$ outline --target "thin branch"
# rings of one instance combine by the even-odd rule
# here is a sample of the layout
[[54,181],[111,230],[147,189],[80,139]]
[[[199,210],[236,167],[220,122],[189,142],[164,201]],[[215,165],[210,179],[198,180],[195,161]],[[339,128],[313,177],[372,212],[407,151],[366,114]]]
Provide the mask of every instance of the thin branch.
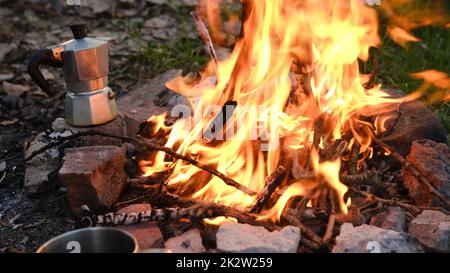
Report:
[[444,203],[447,208],[450,208],[450,200],[436,189],[426,178],[414,165],[409,162],[401,155],[386,143],[379,139],[374,136],[372,136],[372,140],[379,146],[384,149],[390,151],[392,156],[397,160],[416,177],[418,178],[420,182],[427,186],[431,193],[432,193],[437,197]]
[[136,143],[142,146],[147,149],[151,150],[155,150],[164,152],[176,159],[185,161],[220,178],[228,185],[236,188],[240,190],[249,195],[255,195],[256,192],[241,184],[213,168],[187,156],[179,154],[174,151],[170,148],[166,147],[156,144],[149,140],[121,135],[103,132],[92,130],[86,130],[88,131],[78,132],[69,136],[60,137],[54,142],[52,142],[37,150],[24,159],[28,161],[38,154],[43,152],[48,149],[59,146],[66,141],[75,139],[84,136],[95,135],[114,138]]
[[440,211],[446,214],[450,215],[450,211],[448,211],[440,207],[435,207],[417,206],[399,201],[397,200],[391,200],[382,198],[377,196],[357,189],[352,187],[348,188],[354,192],[363,196],[370,200],[372,200],[386,204],[392,206],[397,206],[402,207],[411,211],[417,214],[421,213],[424,210],[433,210]]

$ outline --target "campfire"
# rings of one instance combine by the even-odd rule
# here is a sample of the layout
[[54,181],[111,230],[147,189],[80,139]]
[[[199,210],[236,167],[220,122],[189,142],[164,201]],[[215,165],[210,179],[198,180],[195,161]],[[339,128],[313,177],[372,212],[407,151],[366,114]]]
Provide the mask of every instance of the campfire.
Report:
[[[167,189],[177,194],[256,214],[258,220],[279,223],[282,219],[297,222],[295,215],[309,207],[323,210],[329,217],[327,232],[322,241],[329,241],[336,218],[345,219],[352,201],[350,192],[358,192],[358,186],[379,184],[376,172],[365,171],[362,165],[377,153],[394,156],[402,162],[404,158],[380,139],[387,130],[386,125],[396,117],[392,113],[399,105],[419,98],[418,93],[396,98],[371,82],[371,75],[364,75],[359,72],[358,60],[368,61],[370,48],[380,44],[376,11],[360,1],[278,1],[260,2],[246,1],[242,34],[229,57],[222,61],[218,60],[207,29],[197,14],[192,14],[201,37],[207,46],[212,60],[200,75],[180,76],[168,82],[167,87],[188,98],[191,106],[174,107],[171,112],[149,118],[143,133],[147,138],[156,139],[165,148],[197,162],[169,157],[164,150],[151,153],[140,160],[143,176],[161,181]],[[214,4],[207,2],[206,21],[215,22]],[[167,117],[181,117],[174,122],[167,124]],[[220,175],[198,166],[214,168]],[[206,222],[219,224],[224,218]],[[417,173],[413,166],[409,165],[413,173]],[[448,200],[442,198],[448,207]]]
[[[342,252],[356,252],[377,249],[384,252],[421,252],[424,246],[442,251],[439,247],[427,245],[421,238],[408,245],[394,246],[379,241],[385,230],[375,226],[378,221],[386,224],[386,218],[404,219],[401,225],[428,214],[448,219],[450,206],[447,175],[432,175],[433,168],[427,167],[426,154],[438,154],[441,169],[448,168],[448,149],[446,137],[433,128],[435,117],[427,112],[421,118],[429,117],[430,130],[410,130],[407,111],[427,111],[417,100],[425,93],[423,88],[408,95],[384,88],[375,81],[378,71],[376,48],[381,45],[378,14],[375,8],[363,1],[298,1],[294,0],[242,1],[242,18],[235,20],[241,32],[227,58],[218,58],[217,44],[227,43],[220,17],[220,1],[204,0],[191,15],[197,31],[211,59],[202,72],[175,76],[161,83],[167,88],[164,92],[184,101],[139,121],[136,130],[126,135],[105,125],[81,129],[65,124],[60,131],[49,137],[47,143],[27,154],[26,160],[31,161],[63,144],[74,148],[66,149],[58,179],[67,187],[69,204],[80,226],[117,226],[126,227],[156,221],[162,231],[166,248],[181,230],[187,233],[199,230],[207,248],[228,252],[240,251],[307,252],[325,251]],[[416,39],[409,31],[421,23],[402,28],[393,24],[387,30],[396,42],[405,43]],[[369,242],[366,249],[349,248],[345,243],[345,237],[358,232],[365,233]],[[260,245],[253,242],[241,249],[229,241],[245,240],[252,232],[262,237]],[[110,123],[128,122],[129,116],[140,114],[139,110],[125,111],[118,98],[119,117]],[[414,75],[431,83],[442,76],[441,72],[431,70]],[[88,148],[94,139],[102,144],[118,141],[120,147]],[[383,8],[392,21],[404,19],[390,14],[396,1],[387,1]],[[389,241],[405,241],[408,235],[399,228]],[[361,73],[361,63],[371,63],[373,70],[368,74]],[[128,205],[147,203],[137,209],[119,210]],[[272,248],[270,238],[283,242],[279,249]],[[246,232],[241,236],[235,229],[241,225]],[[402,173],[391,171],[394,165],[402,169]],[[448,92],[436,99],[449,100]],[[448,91],[448,81],[439,84]],[[193,251],[207,251],[201,247]],[[144,96],[140,100],[153,100]],[[410,226],[410,233],[417,232]]]

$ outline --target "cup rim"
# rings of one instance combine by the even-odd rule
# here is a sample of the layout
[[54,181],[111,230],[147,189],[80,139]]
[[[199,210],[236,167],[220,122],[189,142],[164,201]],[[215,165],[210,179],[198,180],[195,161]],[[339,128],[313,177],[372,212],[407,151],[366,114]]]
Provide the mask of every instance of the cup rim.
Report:
[[104,230],[108,230],[116,232],[120,232],[125,235],[132,239],[132,240],[134,244],[134,248],[132,252],[130,253],[138,253],[139,249],[139,247],[137,239],[130,233],[129,232],[122,229],[111,227],[89,227],[85,228],[75,229],[61,234],[47,241],[39,247],[36,251],[36,253],[47,253],[42,251],[44,250],[44,249],[54,242],[68,235],[69,235],[80,232],[89,231]]

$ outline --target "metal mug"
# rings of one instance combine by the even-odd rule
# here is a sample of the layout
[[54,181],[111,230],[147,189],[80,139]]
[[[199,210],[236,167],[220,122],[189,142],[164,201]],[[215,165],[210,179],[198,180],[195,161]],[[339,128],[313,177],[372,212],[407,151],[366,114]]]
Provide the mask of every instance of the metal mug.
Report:
[[58,236],[50,240],[37,249],[37,253],[136,253],[140,250],[136,238],[129,233],[120,229],[107,227],[93,227],[91,228],[84,228],[71,231]]

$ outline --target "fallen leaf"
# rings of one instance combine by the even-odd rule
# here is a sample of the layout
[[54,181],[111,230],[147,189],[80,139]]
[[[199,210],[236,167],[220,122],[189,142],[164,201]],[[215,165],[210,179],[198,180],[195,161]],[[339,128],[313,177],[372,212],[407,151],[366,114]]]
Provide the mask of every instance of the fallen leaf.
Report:
[[2,85],[3,91],[7,93],[8,95],[19,96],[28,91],[31,90],[31,87],[27,85],[16,84],[10,83],[6,81],[3,81]]
[[10,73],[6,73],[8,74],[0,74],[0,81],[4,81],[12,79],[14,76],[14,74]]
[[[0,125],[3,126],[7,126],[15,124],[18,120],[17,118],[13,118],[12,120],[7,120],[0,122]],[[1,163],[0,165],[1,166]],[[0,168],[1,170],[1,167]]]

